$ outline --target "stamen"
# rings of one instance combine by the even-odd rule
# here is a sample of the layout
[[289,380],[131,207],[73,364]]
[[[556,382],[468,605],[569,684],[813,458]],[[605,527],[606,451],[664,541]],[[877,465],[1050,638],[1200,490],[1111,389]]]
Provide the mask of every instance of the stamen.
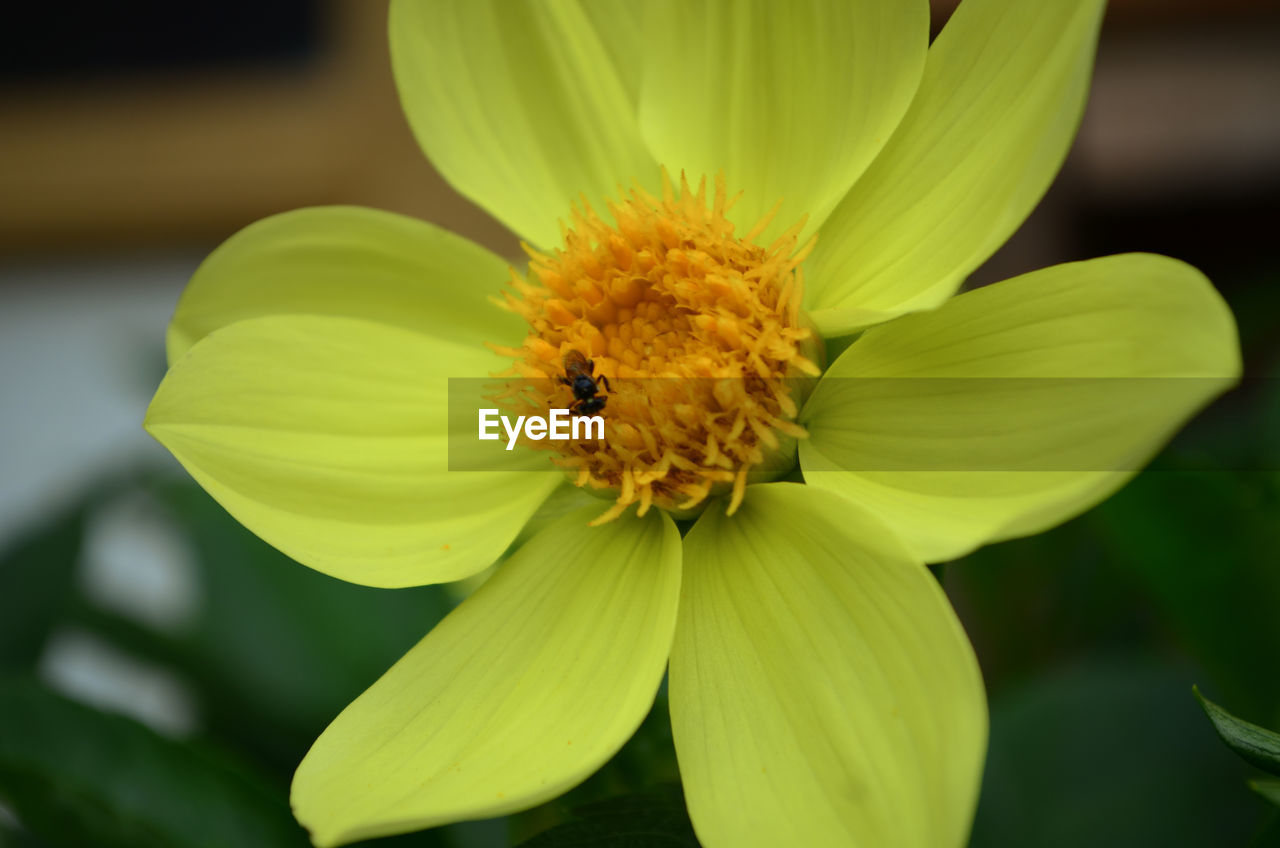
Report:
[[603,440],[527,442],[531,448],[558,450],[557,463],[572,473],[578,487],[611,492],[615,503],[591,524],[613,521],[635,503],[641,516],[653,506],[680,513],[700,508],[713,494],[730,494],[729,513],[737,511],[751,479],[785,472],[794,456],[795,441],[808,435],[796,422],[798,386],[821,370],[809,353],[818,349],[817,340],[801,322],[802,276],[800,266],[815,242],[799,245],[802,219],[766,248],[754,243],[777,213],[777,206],[742,238],[735,238],[724,178],[717,178],[709,207],[705,177],[693,191],[682,173],[678,191],[664,171],[660,200],[637,186],[607,208],[615,224],[606,224],[584,199],[563,230],[564,246],[548,255],[524,246],[531,262],[526,277],[513,273],[502,306],[523,316],[531,329],[520,348],[491,346],[514,362],[497,400],[520,414],[546,415],[554,407],[604,417]]

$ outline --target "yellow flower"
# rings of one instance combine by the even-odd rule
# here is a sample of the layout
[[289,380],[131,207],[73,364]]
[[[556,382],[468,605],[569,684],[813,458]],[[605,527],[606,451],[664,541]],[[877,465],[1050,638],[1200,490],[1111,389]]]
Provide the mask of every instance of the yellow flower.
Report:
[[[319,846],[520,810],[560,794],[592,773],[623,744],[647,712],[669,662],[673,732],[691,817],[706,846],[961,846],[969,829],[985,751],[986,713],[980,673],[961,626],[923,563],[951,559],[987,542],[1037,532],[1081,512],[1119,487],[1181,423],[1239,376],[1234,319],[1203,275],[1172,258],[1129,254],[1058,266],[953,297],[963,279],[1023,221],[1062,163],[1087,92],[1102,0],[965,0],[931,48],[925,0],[849,0],[805,3],[392,1],[391,34],[396,78],[409,120],[426,153],[448,180],[534,246],[531,272],[510,284],[504,260],[428,224],[362,208],[323,208],[288,213],[252,225],[214,252],[189,284],[167,336],[171,368],[148,412],[148,428],[239,521],[300,562],[345,580],[388,588],[464,578],[505,557],[496,573],[331,724],[297,770],[293,808]],[[578,495],[536,450],[499,451],[507,466],[449,472],[447,379],[510,372],[516,394],[558,375],[570,350],[595,357],[614,437],[602,451],[562,450],[574,482],[603,486],[613,505]],[[741,377],[729,394],[629,395],[628,377]],[[813,327],[826,341],[861,333],[830,363],[808,399],[778,387],[823,364]],[[661,172],[723,179],[736,200],[662,188]],[[755,483],[755,472],[797,443],[803,482]],[[701,513],[682,539],[672,514]],[[533,405],[570,396],[553,384]]]

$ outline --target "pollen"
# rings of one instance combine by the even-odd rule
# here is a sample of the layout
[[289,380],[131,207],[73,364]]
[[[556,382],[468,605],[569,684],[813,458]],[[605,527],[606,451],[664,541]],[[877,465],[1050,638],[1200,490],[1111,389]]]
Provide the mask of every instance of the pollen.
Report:
[[[682,174],[678,189],[664,173],[660,199],[637,187],[608,204],[609,224],[584,200],[563,230],[563,246],[546,255],[525,246],[531,260],[526,276],[513,271],[502,305],[525,318],[530,330],[520,348],[493,347],[514,360],[496,400],[520,413],[543,415],[556,408],[600,415],[605,423],[603,439],[526,442],[531,448],[554,451],[553,461],[568,472],[575,483],[614,501],[593,524],[616,519],[634,504],[640,516],[656,505],[679,516],[696,513],[713,496],[728,495],[730,514],[740,505],[748,482],[779,476],[793,465],[796,440],[807,436],[795,421],[801,394],[819,372],[816,337],[802,321],[802,264],[815,242],[799,243],[803,219],[767,246],[756,243],[773,214],[739,237],[727,215],[733,206],[721,176],[709,200],[705,177],[694,191]],[[601,402],[584,404],[571,378],[585,374]]]

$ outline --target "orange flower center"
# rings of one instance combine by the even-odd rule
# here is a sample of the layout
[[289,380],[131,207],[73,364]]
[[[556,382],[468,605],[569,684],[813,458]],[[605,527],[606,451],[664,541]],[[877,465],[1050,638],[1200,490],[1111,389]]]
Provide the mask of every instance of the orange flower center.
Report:
[[533,448],[558,451],[554,461],[574,475],[575,483],[611,497],[615,504],[594,523],[613,520],[635,503],[641,515],[654,505],[677,514],[690,514],[720,492],[731,494],[729,513],[739,506],[749,479],[767,479],[788,471],[794,463],[795,441],[807,434],[795,421],[798,396],[819,372],[814,356],[818,341],[801,320],[802,264],[814,241],[797,249],[802,220],[766,248],[755,243],[772,215],[741,237],[735,237],[723,180],[717,178],[713,200],[708,206],[705,178],[694,193],[683,176],[677,192],[664,176],[661,200],[637,188],[608,207],[615,224],[606,224],[589,206],[575,210],[562,247],[548,256],[525,247],[531,258],[527,279],[513,272],[505,305],[525,318],[531,330],[520,348],[494,348],[515,361],[499,401],[523,413],[543,415],[556,408],[604,418],[604,439],[526,442]]

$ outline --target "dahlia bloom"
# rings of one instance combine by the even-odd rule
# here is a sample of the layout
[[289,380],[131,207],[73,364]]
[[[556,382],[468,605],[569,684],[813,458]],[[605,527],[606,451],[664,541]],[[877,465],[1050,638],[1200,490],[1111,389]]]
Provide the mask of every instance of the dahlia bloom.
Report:
[[[374,210],[344,207],[298,210],[250,225],[211,254],[185,291],[167,336],[171,367],[147,414],[146,428],[244,525],[301,563],[345,580],[387,588],[463,579],[500,562],[494,574],[330,725],[297,769],[293,810],[320,846],[526,809],[577,785],[617,751],[643,719],[669,666],[672,727],[690,815],[704,845],[961,846],[968,837],[988,730],[981,674],[963,630],[926,565],[1063,522],[1112,493],[1193,413],[1239,377],[1234,319],[1205,277],[1178,260],[1136,253],[1057,266],[958,295],[960,284],[1024,219],[1060,168],[1086,98],[1102,1],[965,0],[931,47],[925,0],[852,0],[804,3],[392,1],[390,30],[396,79],[409,121],[427,156],[455,187],[526,239],[527,271],[433,225]],[[502,402],[533,411],[572,403],[564,372],[571,355],[591,359],[608,427],[605,440],[494,451],[482,470],[451,470],[449,380],[497,381]]]

